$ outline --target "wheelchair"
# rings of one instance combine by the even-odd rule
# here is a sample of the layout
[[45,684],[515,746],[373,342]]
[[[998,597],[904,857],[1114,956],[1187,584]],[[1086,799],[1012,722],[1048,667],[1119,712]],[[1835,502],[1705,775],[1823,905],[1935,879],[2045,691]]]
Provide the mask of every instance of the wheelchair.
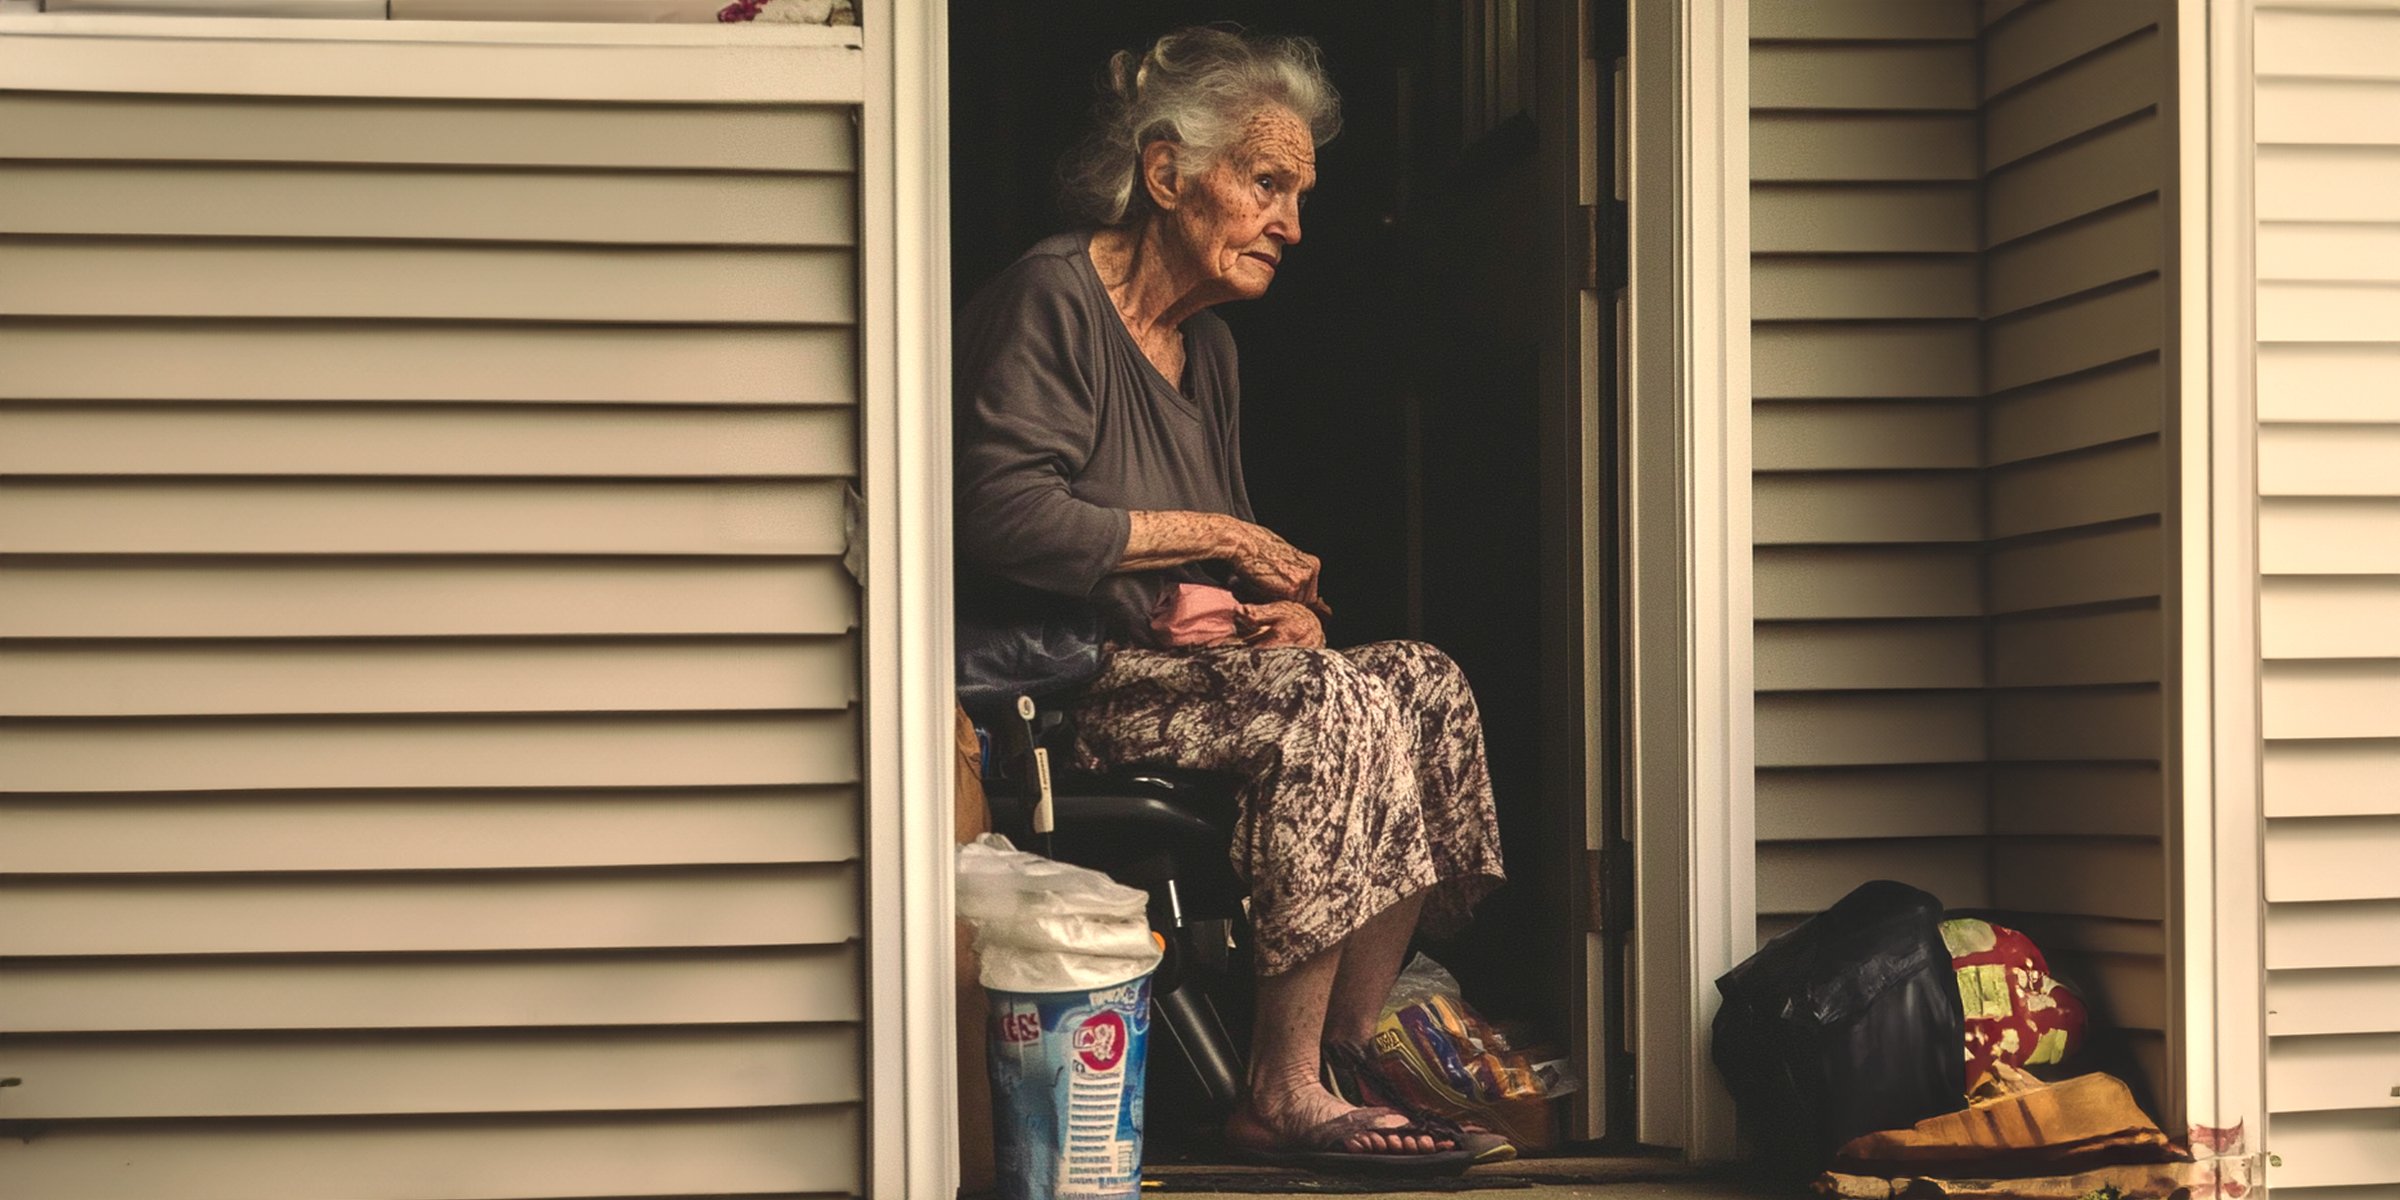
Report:
[[[1238,807],[1236,776],[1164,766],[1135,766],[1098,774],[1072,770],[1073,729],[1065,715],[1054,708],[1034,708],[1032,716],[975,721],[985,746],[984,778],[994,829],[1021,848],[1098,871],[1148,894],[1150,925],[1163,943],[1164,955],[1152,982],[1148,1136],[1173,1144],[1211,1138],[1238,1102],[1246,1076],[1244,1059],[1253,967],[1245,890],[1227,858]],[[1051,830],[1034,829],[1045,780],[1033,757],[1037,748],[1046,754]],[[1245,1026],[1236,1032],[1223,1019],[1228,1010]]]

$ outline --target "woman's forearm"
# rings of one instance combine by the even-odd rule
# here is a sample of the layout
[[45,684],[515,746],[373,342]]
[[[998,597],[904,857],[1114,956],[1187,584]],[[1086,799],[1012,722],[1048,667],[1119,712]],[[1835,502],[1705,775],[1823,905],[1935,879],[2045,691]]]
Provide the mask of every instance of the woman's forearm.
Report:
[[1235,558],[1240,554],[1249,525],[1225,514],[1184,511],[1132,511],[1127,547],[1117,569],[1121,571],[1151,570],[1202,560]]

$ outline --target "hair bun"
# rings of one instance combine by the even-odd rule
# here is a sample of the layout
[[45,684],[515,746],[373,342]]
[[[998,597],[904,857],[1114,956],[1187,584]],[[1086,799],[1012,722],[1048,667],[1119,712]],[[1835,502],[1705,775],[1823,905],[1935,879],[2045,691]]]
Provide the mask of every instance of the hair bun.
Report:
[[1109,61],[1107,74],[1111,92],[1121,102],[1129,105],[1136,100],[1148,65],[1146,56],[1137,62],[1136,54],[1129,50],[1123,50],[1112,55]]

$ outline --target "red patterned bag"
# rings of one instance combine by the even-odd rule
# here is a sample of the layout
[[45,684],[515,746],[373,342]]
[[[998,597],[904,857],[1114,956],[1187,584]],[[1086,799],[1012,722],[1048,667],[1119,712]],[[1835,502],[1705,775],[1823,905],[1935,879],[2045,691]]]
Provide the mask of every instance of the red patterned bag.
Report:
[[2062,1062],[2083,1044],[2088,1013],[2082,999],[2051,976],[2045,958],[2029,937],[2016,930],[1970,917],[1945,921],[1941,929],[1957,978],[1965,1021],[1966,1092],[1971,1095],[1991,1077],[1995,1062],[2018,1067]]

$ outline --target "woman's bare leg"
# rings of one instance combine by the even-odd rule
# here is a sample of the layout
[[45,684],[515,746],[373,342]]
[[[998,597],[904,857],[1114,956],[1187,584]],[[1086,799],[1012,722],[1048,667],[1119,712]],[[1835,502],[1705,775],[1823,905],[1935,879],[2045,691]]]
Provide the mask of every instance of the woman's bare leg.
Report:
[[[1281,974],[1260,978],[1245,1109],[1234,1116],[1228,1132],[1238,1141],[1262,1147],[1286,1143],[1325,1121],[1338,1117],[1354,1108],[1325,1089],[1321,1080],[1319,1043],[1326,1029],[1327,1005],[1335,991],[1349,947],[1374,926],[1372,922],[1345,941]],[[1450,1143],[1422,1136],[1403,1138],[1371,1133],[1350,1138],[1346,1148],[1354,1152],[1427,1153],[1450,1148]]]
[[1414,932],[1426,897],[1421,891],[1394,904],[1366,922],[1341,944],[1342,958],[1328,999],[1322,1041],[1361,1045],[1372,1038]]

